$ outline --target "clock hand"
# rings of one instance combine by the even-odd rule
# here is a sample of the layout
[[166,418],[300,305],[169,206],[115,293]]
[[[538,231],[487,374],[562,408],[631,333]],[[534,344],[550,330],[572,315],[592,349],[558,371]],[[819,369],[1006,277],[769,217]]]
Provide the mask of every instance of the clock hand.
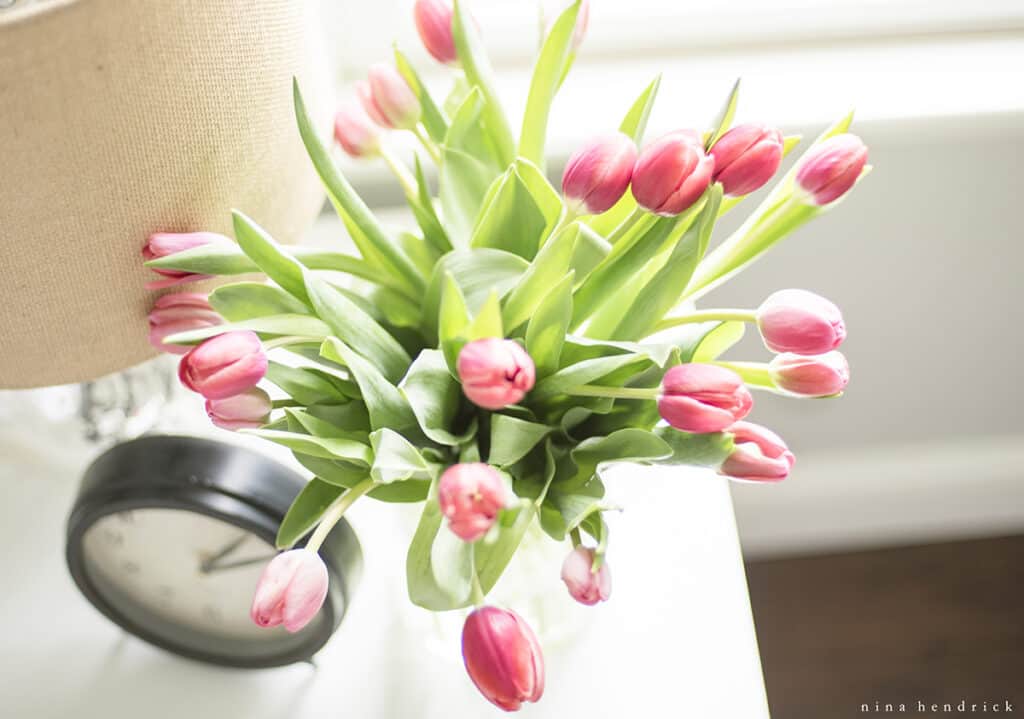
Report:
[[249,533],[243,533],[237,538],[233,540],[211,556],[201,560],[199,569],[201,573],[205,573],[219,560],[229,555],[237,549],[248,537]]
[[266,556],[253,559],[241,560],[225,563],[206,562],[200,568],[200,573],[207,574],[219,571],[248,566],[268,562],[278,555],[276,554]]

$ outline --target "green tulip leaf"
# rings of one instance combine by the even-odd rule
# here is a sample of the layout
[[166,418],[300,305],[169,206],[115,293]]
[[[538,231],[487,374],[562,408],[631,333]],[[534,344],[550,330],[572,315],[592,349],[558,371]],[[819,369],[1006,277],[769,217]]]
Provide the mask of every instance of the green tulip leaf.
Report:
[[443,142],[447,133],[448,123],[443,113],[434,101],[415,69],[404,54],[396,46],[393,53],[397,69],[406,81],[419,101],[422,111],[422,122],[428,134],[433,141],[439,143]]
[[437,500],[437,480],[431,486],[420,519],[408,551],[406,564],[407,586],[410,600],[418,606],[435,611],[443,611],[460,608],[468,604],[471,595],[473,564],[473,544],[462,541],[443,524],[443,516]]
[[570,271],[547,295],[540,303],[528,324],[525,341],[527,351],[535,363],[537,377],[542,379],[557,371],[566,334],[572,315],[572,293],[574,274]]
[[491,418],[490,451],[487,463],[497,466],[504,467],[513,464],[521,459],[551,433],[553,428],[548,426],[500,414],[493,414]]
[[276,540],[277,549],[290,549],[300,540],[312,531],[331,504],[345,491],[342,487],[326,482],[314,477],[305,485],[288,510],[279,527]]
[[341,460],[359,466],[369,467],[372,461],[372,451],[368,445],[353,440],[315,436],[292,432],[258,429],[246,429],[240,431],[257,436],[286,447],[296,452],[326,459]]
[[741,80],[737,78],[727,100],[720,113],[712,126],[714,128],[705,143],[705,150],[710,150],[713,145],[730,129],[737,109]]
[[324,403],[339,403],[348,401],[348,397],[331,382],[324,378],[304,368],[293,367],[272,361],[268,363],[266,379],[278,387],[296,401],[306,406]]
[[421,480],[428,480],[432,478],[432,471],[415,446],[398,433],[386,428],[383,428],[372,433],[370,439],[374,454],[373,463],[370,470],[370,475],[377,483],[388,484],[412,479]]
[[328,337],[321,346],[321,355],[328,360],[341,364],[348,368],[359,387],[370,418],[371,428],[375,430],[386,427],[399,431],[416,425],[416,418],[404,395],[373,364],[335,337]]
[[475,430],[475,425],[470,423],[465,431],[456,434],[456,428],[459,424],[459,412],[462,400],[461,386],[449,371],[442,354],[436,350],[423,350],[413,363],[401,384],[400,390],[406,399],[422,432],[431,440],[440,444],[454,447],[468,440]]
[[544,246],[523,273],[505,301],[502,313],[504,327],[513,332],[530,319],[553,287],[562,281],[569,271],[577,241],[581,231],[579,223],[574,223],[562,229],[551,241]]
[[496,292],[500,300],[517,284],[530,264],[515,254],[489,248],[478,248],[470,250],[456,250],[446,255],[437,263],[423,302],[423,315],[425,322],[429,322],[427,329],[436,336],[442,290],[449,275],[455,282],[463,296],[467,310],[473,315],[479,312],[492,292]]
[[313,343],[330,334],[330,328],[319,319],[306,315],[270,315],[256,318],[177,333],[165,338],[164,343],[185,345],[197,343],[209,338],[232,331],[253,331],[262,336],[291,336],[308,337]]

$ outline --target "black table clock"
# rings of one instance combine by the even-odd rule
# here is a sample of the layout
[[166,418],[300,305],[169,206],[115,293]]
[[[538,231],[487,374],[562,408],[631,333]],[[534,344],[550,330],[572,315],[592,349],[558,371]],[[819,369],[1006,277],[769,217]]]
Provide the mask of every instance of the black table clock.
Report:
[[319,551],[330,573],[330,590],[321,612],[302,630],[292,635],[282,627],[260,628],[250,620],[249,609],[259,574],[276,552],[273,542],[284,514],[306,481],[299,475],[256,451],[215,441],[190,437],[148,436],[117,445],[99,457],[86,472],[67,524],[66,560],[77,586],[96,608],[127,631],[155,645],[190,658],[223,665],[252,668],[277,666],[310,659],[328,640],[340,624],[361,568],[362,555],[355,534],[345,520],[337,524]]

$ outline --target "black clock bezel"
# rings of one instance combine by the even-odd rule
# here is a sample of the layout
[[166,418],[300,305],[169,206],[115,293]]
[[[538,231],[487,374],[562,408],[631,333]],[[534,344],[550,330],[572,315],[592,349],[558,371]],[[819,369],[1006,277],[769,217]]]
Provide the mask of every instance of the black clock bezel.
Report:
[[259,452],[244,447],[208,439],[187,436],[149,435],[113,446],[94,461],[86,471],[68,519],[66,535],[66,560],[71,576],[84,596],[104,615],[130,633],[154,645],[190,659],[237,668],[269,668],[308,660],[327,643],[342,621],[362,569],[362,550],[351,526],[344,519],[336,525],[319,550],[330,575],[330,588],[323,608],[324,620],[305,642],[289,650],[260,657],[234,655],[201,650],[186,643],[178,643],[126,616],[101,592],[88,571],[82,540],[86,531],[103,516],[144,507],[193,511],[237,526],[274,545],[278,528],[290,504],[306,482],[302,476]]

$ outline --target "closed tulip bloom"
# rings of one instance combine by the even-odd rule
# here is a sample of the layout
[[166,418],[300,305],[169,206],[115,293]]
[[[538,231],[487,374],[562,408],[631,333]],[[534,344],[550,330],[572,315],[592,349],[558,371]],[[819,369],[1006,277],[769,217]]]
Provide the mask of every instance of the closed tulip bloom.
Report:
[[843,391],[849,382],[850,376],[849,365],[844,355],[836,350],[819,355],[809,356],[787,353],[777,355],[769,364],[770,376],[777,387],[793,394],[808,397],[823,397],[835,395]]
[[632,181],[632,192],[640,207],[658,215],[669,216],[678,215],[693,205],[701,196],[710,184],[715,164],[714,158],[705,154],[698,135],[691,131],[680,130],[666,134],[643,149],[635,165]]
[[742,196],[755,191],[767,183],[779,168],[783,152],[783,139],[780,130],[757,124],[744,124],[732,128],[721,137],[709,151],[714,160],[714,181],[721,183],[725,194],[731,196]]
[[734,435],[735,448],[719,468],[719,473],[733,479],[762,482],[772,482],[784,480],[789,474],[795,462],[795,458],[785,443],[777,434],[757,424],[746,422],[737,422],[727,430]]
[[592,569],[594,558],[594,553],[592,549],[580,546],[575,548],[564,560],[561,572],[561,577],[572,597],[577,601],[585,605],[591,606],[608,599],[611,593],[611,575],[607,562],[602,562],[600,569],[596,573]]
[[821,354],[838,348],[846,338],[845,324],[839,308],[827,299],[809,291],[800,289],[785,289],[774,293],[765,300],[757,311],[757,324],[765,345],[774,352],[793,352],[801,354]]
[[629,187],[637,154],[634,142],[622,133],[612,133],[594,139],[575,152],[570,158],[563,173],[562,188],[568,205],[578,214],[600,214],[614,206]]
[[179,365],[179,378],[183,385],[209,399],[221,399],[238,394],[256,385],[266,374],[268,361],[258,336],[253,331],[231,331],[206,340],[183,356]]
[[[209,232],[194,232],[192,233],[155,233],[149,236],[142,250],[142,254],[145,261],[158,259],[191,249],[213,243],[232,243],[230,239],[220,234]],[[179,284],[206,279],[212,276],[182,271],[153,268],[154,272],[162,275],[163,279],[149,282],[145,285],[147,289],[161,289]]]
[[752,396],[740,376],[731,370],[711,364],[689,363],[672,367],[664,376],[658,404],[659,413],[664,420],[677,429],[693,433],[708,433],[722,431],[748,414],[753,404]]
[[163,296],[157,299],[148,317],[149,325],[149,341],[152,346],[161,351],[182,355],[190,350],[191,346],[164,344],[164,338],[177,333],[201,329],[222,324],[223,319],[210,305],[206,295],[201,293],[176,293]]
[[812,204],[823,205],[833,202],[842,196],[856,183],[867,161],[868,149],[859,137],[848,132],[828,139],[812,148],[797,169],[796,182]]
[[266,391],[258,387],[253,387],[238,394],[222,399],[208,399],[205,404],[205,409],[213,424],[223,429],[232,430],[258,428],[268,422],[273,403]]
[[380,144],[379,131],[360,103],[348,102],[335,114],[334,127],[334,136],[337,142],[348,155],[355,158],[370,157],[379,154]]
[[544,659],[538,640],[529,625],[515,612],[485,605],[475,610],[467,617],[462,634],[462,649],[465,666],[472,681],[483,696],[496,706],[506,711],[517,711],[524,702],[537,702],[543,694],[545,679]]
[[506,503],[508,494],[504,481],[494,468],[484,463],[461,463],[449,467],[441,476],[438,486],[438,502],[452,532],[465,541],[472,542],[482,538],[493,525],[499,513]]
[[495,410],[518,403],[535,385],[535,366],[533,360],[519,344],[511,340],[492,338],[487,338],[473,341],[465,345],[458,356],[457,371],[465,395],[472,402],[483,409]]
[[391,65],[379,63],[370,67],[368,74],[368,81],[356,84],[356,93],[368,115],[377,123],[386,128],[407,130],[414,128],[419,121],[421,114],[420,102],[411,88],[402,75]]
[[293,633],[302,629],[316,616],[323,604],[328,590],[329,579],[327,567],[317,553],[302,548],[280,553],[265,568],[258,582],[250,613],[252,620],[261,627],[271,627],[283,624],[286,630]]
[[440,62],[451,65],[457,63],[457,52],[452,29],[453,8],[449,0],[416,0],[414,7],[414,21],[421,40],[430,55]]

